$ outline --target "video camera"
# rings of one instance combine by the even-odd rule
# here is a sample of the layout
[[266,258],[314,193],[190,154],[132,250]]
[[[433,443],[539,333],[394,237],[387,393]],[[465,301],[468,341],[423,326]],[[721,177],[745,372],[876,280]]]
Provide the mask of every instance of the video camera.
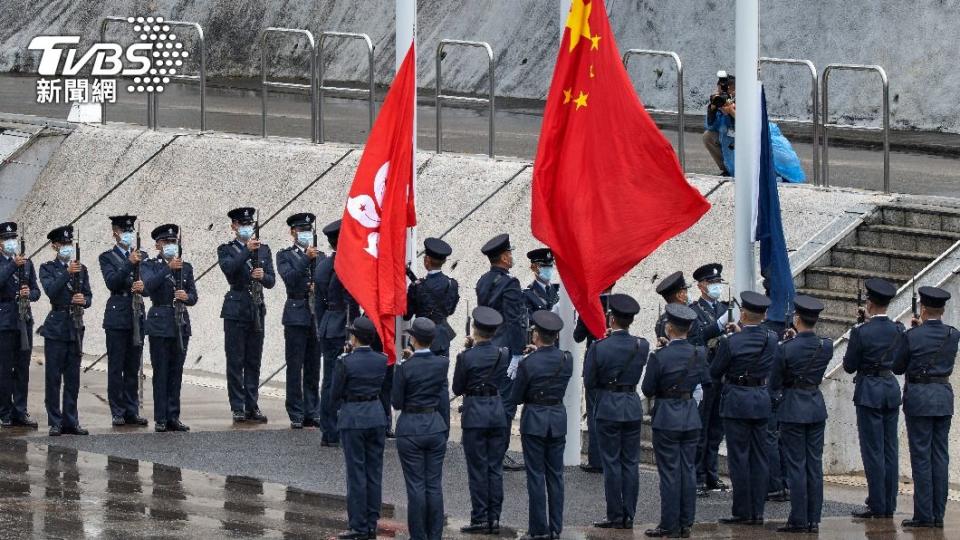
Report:
[[725,106],[729,103],[735,102],[734,98],[730,93],[730,87],[731,85],[735,86],[735,77],[728,75],[726,71],[720,70],[717,74],[718,79],[717,84],[720,89],[720,93],[711,98],[711,105],[716,108],[721,108]]

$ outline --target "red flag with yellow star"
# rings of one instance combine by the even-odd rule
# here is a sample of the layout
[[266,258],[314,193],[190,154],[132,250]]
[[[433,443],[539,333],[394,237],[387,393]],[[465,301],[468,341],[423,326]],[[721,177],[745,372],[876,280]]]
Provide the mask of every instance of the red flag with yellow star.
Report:
[[686,181],[671,145],[655,125],[636,94],[620,58],[603,0],[572,0],[547,101],[533,172],[532,207],[532,228],[534,236],[552,249],[560,276],[576,309],[593,335],[604,336],[605,323],[598,295],[663,243],[693,225],[711,207],[704,197]]

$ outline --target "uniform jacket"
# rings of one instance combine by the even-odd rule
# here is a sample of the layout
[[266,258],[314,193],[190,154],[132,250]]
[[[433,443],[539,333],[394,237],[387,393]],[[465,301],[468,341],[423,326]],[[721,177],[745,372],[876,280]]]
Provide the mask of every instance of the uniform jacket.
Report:
[[87,269],[84,265],[79,273],[80,286],[76,288],[67,268],[67,264],[55,259],[41,264],[39,278],[45,293],[49,299],[52,307],[46,318],[42,327],[41,333],[45,338],[63,341],[76,341],[81,337],[76,334],[69,309],[72,295],[76,292],[83,294],[85,298],[84,309],[91,306],[92,296]]
[[[544,437],[561,437],[566,435],[566,411],[562,401],[573,370],[572,357],[569,352],[562,351],[555,346],[541,348],[526,356],[519,364],[516,378],[513,383],[511,396],[505,405],[506,409],[513,409],[520,404],[524,404],[520,425],[520,434]],[[559,404],[549,405],[533,403],[541,400],[555,400]]]
[[[128,330],[132,329],[132,302],[133,296],[131,290],[135,277],[135,265],[129,261],[128,255],[116,245],[113,248],[99,255],[99,264],[102,275],[107,288],[110,292],[110,296],[107,301],[103,319],[103,329],[109,329]],[[141,250],[141,263],[147,259],[147,254]]]
[[[654,397],[665,392],[692,392],[697,385],[702,384],[710,378],[707,369],[707,354],[704,347],[694,346],[687,340],[676,339],[652,353],[649,360],[641,389],[645,396]],[[652,428],[675,431],[685,431],[696,430],[702,427],[696,401],[692,397],[688,399],[666,397],[655,399],[654,408],[652,412]]]
[[[401,411],[395,430],[397,437],[435,434],[449,431],[450,419],[450,406],[448,378],[449,366],[448,358],[427,352],[417,352],[408,359],[395,367],[391,400],[394,408]],[[407,412],[411,408],[435,408],[432,412],[423,413]]]
[[608,386],[638,386],[649,352],[649,344],[645,339],[632,336],[625,330],[618,330],[611,333],[609,337],[594,342],[587,351],[583,369],[584,387],[597,392],[597,401],[593,410],[596,419],[617,422],[642,421],[643,413],[641,400],[636,390],[628,392],[616,392],[608,390]]
[[493,339],[495,345],[501,347],[508,347],[512,356],[521,355],[527,340],[528,314],[519,281],[506,270],[499,267],[493,267],[478,280],[476,285],[477,305],[489,307],[496,310],[503,316],[504,322],[497,330]]
[[[502,386],[498,384],[507,377],[507,371],[510,361],[509,349],[495,347],[491,341],[485,341],[461,352],[457,356],[452,385],[452,392],[458,396],[478,391],[489,393]],[[508,425],[502,399],[498,392],[491,395],[466,395],[463,399],[463,406],[460,425],[465,429],[506,428]]]
[[720,301],[713,302],[712,304],[701,296],[698,300],[688,305],[697,315],[697,323],[701,331],[696,337],[695,345],[707,347],[708,353],[708,362],[712,360],[714,354],[720,337],[724,334],[724,329],[720,327],[717,321],[727,313],[728,305],[726,302]]
[[449,323],[447,318],[455,312],[459,299],[459,286],[456,280],[447,276],[441,271],[426,274],[428,275],[408,285],[407,298],[407,309],[405,319],[416,317],[426,317],[432,320],[438,327],[436,336],[431,345],[431,351],[449,351],[451,340],[457,335]]
[[892,369],[897,374],[905,374],[907,378],[904,388],[903,401],[904,414],[908,416],[952,416],[954,408],[954,397],[952,386],[946,383],[919,384],[909,382],[912,377],[946,377],[952,374],[960,340],[960,332],[939,320],[928,320],[920,326],[909,330],[905,333],[906,350],[898,358]]
[[[176,324],[174,294],[180,286],[181,271],[183,280],[183,289],[187,294],[186,306],[193,306],[199,301],[192,266],[189,262],[183,262],[183,268],[179,271],[171,270],[165,259],[159,257],[142,261],[141,278],[144,283],[144,294],[150,297],[151,305],[147,313],[147,318],[144,328],[146,334],[155,337],[176,338]],[[182,336],[191,336],[191,325],[189,315],[189,310],[185,310]]]
[[[224,319],[245,322],[250,322],[254,321],[253,299],[250,293],[251,275],[253,268],[253,254],[247,249],[246,244],[236,240],[218,246],[218,262],[231,288],[225,294],[220,317]],[[260,264],[264,271],[264,276],[260,282],[264,289],[272,289],[275,284],[275,275],[271,250],[266,243],[260,245],[258,252]],[[267,307],[263,305],[260,311],[260,316],[262,321]]]
[[387,368],[385,355],[374,351],[369,347],[359,347],[352,352],[341,356],[337,359],[332,381],[332,398],[335,410],[339,410],[337,429],[341,430],[348,429],[364,429],[384,427],[388,425],[383,405],[379,399],[350,401],[351,399],[377,397],[380,393]]
[[[285,286],[287,298],[283,309],[282,322],[284,326],[308,327],[313,325],[313,317],[310,312],[308,299],[311,276],[316,275],[318,265],[325,256],[319,252],[316,258],[312,262],[307,256],[305,251],[296,246],[290,246],[278,251],[276,257],[276,268]],[[314,295],[315,305],[319,304],[317,291],[315,286]]]
[[528,313],[531,314],[539,310],[552,310],[559,300],[559,284],[551,284],[545,287],[539,280],[535,280],[523,290],[523,294],[526,304]]
[[[702,336],[704,329],[702,328],[703,324],[698,318],[690,326],[686,339],[695,345],[703,345],[705,341]],[[666,331],[666,324],[669,320],[665,311],[660,316],[655,326],[655,334],[657,338],[668,338]]]
[[739,377],[746,376],[762,382],[769,377],[772,368],[778,361],[780,350],[776,334],[759,325],[744,326],[741,331],[724,338],[719,342],[717,352],[710,368],[711,376],[715,379],[725,378],[721,395],[720,413],[722,418],[745,419],[767,419],[772,413],[771,398],[766,384],[750,387],[733,384]]
[[325,258],[317,264],[317,271],[314,276],[317,295],[317,309],[319,313],[318,326],[318,337],[327,339],[346,338],[346,327],[348,319],[352,319],[360,315],[360,309],[357,303],[343,286],[336,274],[334,268],[336,251],[329,256]]
[[849,341],[843,360],[844,370],[848,373],[856,373],[853,401],[856,405],[880,409],[891,409],[899,407],[901,403],[901,390],[897,379],[891,375],[885,376],[868,376],[861,373],[882,370],[890,370],[899,357],[905,350],[904,326],[900,323],[895,322],[885,315],[878,315],[853,328],[850,333]]
[[[0,254],[0,331],[18,331],[18,319],[19,315],[17,298],[21,287],[20,280],[20,269],[15,263],[13,259]],[[40,292],[35,271],[32,263],[28,258],[24,265],[26,276],[26,283],[30,290],[29,299],[32,303],[39,299]]]
[[[833,345],[831,340],[817,336],[813,331],[805,331],[780,345],[780,355],[771,373],[770,384],[771,393],[775,395],[782,393],[776,414],[779,422],[798,423],[816,423],[825,421],[828,416],[822,393],[819,386],[833,356]],[[796,384],[817,385],[815,389],[796,388]]]

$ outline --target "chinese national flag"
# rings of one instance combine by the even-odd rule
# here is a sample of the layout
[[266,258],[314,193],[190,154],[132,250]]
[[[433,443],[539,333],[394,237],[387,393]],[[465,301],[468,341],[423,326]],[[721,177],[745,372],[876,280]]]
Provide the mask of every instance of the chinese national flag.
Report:
[[532,206],[532,234],[551,248],[555,256],[557,269],[576,309],[593,336],[604,336],[605,322],[598,295],[663,243],[693,225],[711,206],[686,180],[672,148],[642,106],[622,64],[603,0],[572,0],[547,101],[533,173]]
[[339,237],[335,268],[341,282],[376,326],[390,364],[395,363],[395,317],[406,311],[405,261],[407,228],[416,225],[413,185],[413,140],[415,80],[415,51],[412,44],[390,88],[369,136],[349,193]]

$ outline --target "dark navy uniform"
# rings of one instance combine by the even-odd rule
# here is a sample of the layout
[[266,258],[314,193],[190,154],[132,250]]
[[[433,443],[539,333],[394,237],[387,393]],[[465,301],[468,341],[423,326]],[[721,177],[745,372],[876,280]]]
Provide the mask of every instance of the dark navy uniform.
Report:
[[[33,325],[32,314],[24,322],[28,340],[26,349],[21,348],[21,338],[18,302],[21,288],[26,286],[29,290],[28,298],[31,303],[37,301],[41,295],[33,263],[29,259],[25,260],[23,266],[17,266],[14,258],[20,250],[16,249],[11,252],[3,251],[0,255],[0,425],[23,425],[36,428],[36,424],[28,412],[29,370],[33,344]],[[17,242],[17,223],[8,222],[0,225],[0,240]]]
[[[552,345],[542,347],[525,357],[518,367],[517,375],[506,408],[515,410],[517,405],[524,404],[520,425],[520,429],[527,480],[529,517],[527,537],[548,536],[559,537],[562,530],[564,493],[563,462],[567,422],[563,398],[573,370],[573,360],[571,354]],[[552,312],[538,311],[530,317],[537,328],[555,335],[562,329],[562,320]]]
[[[686,290],[689,286],[685,281],[682,272],[676,272],[669,275],[660,282],[656,288],[656,292],[663,297],[667,304],[677,303],[685,306],[685,297],[679,299],[676,295],[681,291]],[[702,346],[703,340],[700,334],[702,332],[699,321],[694,321],[689,330],[687,339],[693,343]],[[658,339],[661,338],[668,339],[665,329],[666,323],[670,320],[664,311],[658,319],[655,325],[655,334]]]
[[[221,314],[224,324],[228,395],[231,409],[235,420],[240,420],[240,413],[247,419],[266,421],[259,411],[258,398],[259,378],[264,337],[263,327],[266,305],[255,306],[251,289],[255,280],[251,278],[255,257],[265,274],[259,282],[265,290],[275,286],[275,276],[271,251],[268,245],[261,244],[256,255],[247,249],[246,242],[238,238],[219,246],[217,251],[219,266],[230,286],[230,290],[225,294]],[[248,228],[254,221],[254,208],[237,208],[228,213],[229,218]],[[257,332],[255,322],[258,318],[261,331]]]
[[[139,424],[139,411],[138,380],[143,351],[143,317],[139,321],[137,338],[140,344],[135,346],[133,331],[133,295],[131,291],[135,278],[136,266],[129,259],[129,254],[136,244],[126,246],[119,241],[113,248],[99,255],[99,265],[106,286],[110,293],[104,312],[103,325],[107,350],[108,376],[108,401],[115,424],[120,425],[126,423]],[[112,226],[132,238],[136,216],[111,216]],[[141,251],[141,262],[148,256]]]
[[[180,270],[172,270],[169,265],[169,260],[179,256],[178,249],[173,253],[159,253],[157,257],[143,262],[141,272],[145,293],[150,297],[151,303],[144,330],[149,337],[151,364],[153,371],[153,394],[155,430],[160,431],[189,431],[180,420],[181,406],[180,399],[184,364],[192,331],[187,306],[194,306],[198,300],[192,264],[185,262]],[[180,230],[174,223],[158,226],[151,234],[155,241],[171,241],[170,246],[175,246]],[[178,308],[174,293],[178,290],[186,291],[187,297],[183,307]],[[183,315],[178,337],[177,309],[181,309]]]
[[551,284],[554,274],[554,266],[555,262],[552,252],[549,248],[539,248],[528,251],[527,256],[531,263],[531,268],[535,270],[537,275],[535,280],[523,290],[528,314],[541,310],[551,311],[559,300],[559,284]]
[[[69,256],[66,262],[59,257],[40,265],[39,279],[51,304],[51,309],[42,325],[41,334],[44,338],[45,372],[45,403],[51,434],[70,433],[86,434],[79,424],[77,405],[84,329],[81,312],[91,305],[92,297],[87,269],[84,265],[75,276],[68,271]],[[73,242],[73,226],[64,226],[53,230],[47,235],[50,242],[67,245]],[[85,302],[82,306],[73,307],[72,295],[83,294]],[[75,320],[72,312],[75,308],[81,310]],[[61,398],[61,383],[63,387],[63,393]]]
[[[319,398],[321,354],[317,332],[318,322],[310,308],[310,294],[314,295],[314,306],[316,306],[316,290],[312,294],[313,276],[324,255],[320,251],[312,261],[304,250],[311,245],[310,240],[303,244],[298,239],[292,246],[279,250],[276,257],[276,268],[285,286],[287,298],[282,315],[285,343],[286,379],[285,406],[293,428],[302,428],[306,419],[311,424],[318,424],[321,414]],[[286,222],[297,234],[313,238],[312,228],[316,217],[310,213],[298,213],[289,217]]]
[[[891,369],[904,349],[903,325],[892,320],[885,313],[873,316],[851,330],[843,362],[844,371],[856,374],[854,380],[855,386],[853,400],[856,407],[857,424],[861,455],[868,487],[868,513],[856,512],[856,517],[892,517],[896,511],[899,486],[899,455],[898,428],[901,393],[900,386]],[[864,281],[869,300],[882,307],[887,306],[896,293],[894,284],[875,278]]]
[[[386,357],[367,346],[359,346],[351,352],[340,357],[334,370],[331,386],[331,400],[338,413],[338,430],[342,440],[347,482],[347,507],[349,526],[354,538],[365,538],[376,531],[382,502],[382,469],[387,419],[379,400],[379,394],[386,371]],[[364,317],[358,317],[350,330],[364,341],[370,342],[376,333],[373,323]]]
[[[596,394],[594,421],[603,470],[606,502],[606,521],[597,525],[609,528],[618,528],[634,521],[639,490],[640,445],[643,411],[637,388],[649,353],[649,344],[645,339],[632,336],[627,329],[617,329],[606,338],[594,342],[586,353],[583,376],[585,389]],[[631,320],[639,311],[639,306],[633,298],[621,293],[610,296],[610,309],[614,315]]]
[[[914,513],[912,519],[904,521],[904,526],[943,526],[945,509],[948,492],[949,462],[948,438],[954,407],[954,394],[949,379],[953,372],[960,336],[958,330],[938,319],[928,318],[919,326],[905,332],[905,350],[893,367],[894,374],[905,374],[906,381],[903,393],[903,409],[906,422],[914,491]],[[920,287],[918,291],[923,308],[942,308],[950,297],[949,292],[933,287]]]
[[[776,411],[784,457],[783,467],[787,486],[790,491],[791,512],[784,530],[791,532],[816,528],[820,523],[823,500],[823,482],[822,459],[827,412],[822,393],[819,386],[833,355],[832,340],[818,336],[813,330],[799,332],[794,338],[780,344],[781,354],[771,373],[770,386],[773,395],[782,394]],[[800,295],[793,299],[797,315],[809,321],[815,321],[824,307],[820,301],[812,297]]]
[[[652,414],[653,441],[659,477],[661,506],[661,516],[658,528],[646,532],[647,536],[661,536],[678,535],[694,524],[697,488],[695,459],[701,421],[693,393],[696,386],[703,384],[708,378],[705,348],[693,345],[688,339],[675,339],[651,354],[642,385],[642,392],[649,398],[655,398]],[[666,310],[671,322],[679,328],[692,325],[697,315],[689,308],[680,304],[669,304]]]
[[[594,411],[596,399],[596,391],[585,388],[585,398],[588,436],[587,463],[585,467],[581,464],[581,469],[590,472],[602,472],[602,462],[597,437]],[[597,337],[591,334],[583,320],[578,315],[573,334],[574,340],[578,343],[585,342],[585,352],[596,341]],[[610,293],[600,294],[600,300],[603,311],[607,312],[607,304]]]
[[[710,370],[713,379],[722,379],[723,386],[721,397],[720,411],[727,439],[728,461],[733,492],[732,519],[726,520],[732,523],[763,520],[769,470],[766,436],[768,419],[772,413],[771,397],[767,385],[769,375],[780,354],[777,336],[760,325],[743,326],[741,331],[721,340]],[[757,293],[746,291],[741,296],[741,306],[754,313],[762,313],[769,305],[769,299]]]
[[[442,486],[442,473],[450,422],[449,389],[448,381],[449,359],[435,355],[428,349],[414,351],[412,356],[396,367],[392,392],[392,406],[401,412],[396,425],[397,452],[403,469],[408,501],[408,527],[411,540],[440,540],[445,519]],[[407,332],[421,342],[429,343],[436,334],[436,327],[428,318],[417,318]]]
[[[450,342],[457,335],[447,320],[455,312],[459,299],[459,286],[456,280],[444,274],[441,269],[430,270],[425,277],[415,280],[408,286],[407,295],[408,302],[405,320],[417,317],[425,317],[431,319],[437,326],[437,335],[431,346],[431,351],[440,356],[449,356]],[[445,241],[435,238],[427,238],[424,242],[424,251],[426,256],[441,264],[452,254],[452,248]]]
[[[461,418],[463,448],[466,460],[471,501],[471,523],[461,531],[468,533],[480,532],[493,534],[499,526],[503,500],[503,457],[509,441],[509,425],[500,395],[497,382],[505,378],[510,359],[509,351],[505,348],[498,348],[490,341],[483,341],[463,351],[457,356],[452,385],[453,395],[464,396]],[[480,306],[474,309],[472,315],[475,326],[493,332],[503,321],[502,317],[491,308]]]

